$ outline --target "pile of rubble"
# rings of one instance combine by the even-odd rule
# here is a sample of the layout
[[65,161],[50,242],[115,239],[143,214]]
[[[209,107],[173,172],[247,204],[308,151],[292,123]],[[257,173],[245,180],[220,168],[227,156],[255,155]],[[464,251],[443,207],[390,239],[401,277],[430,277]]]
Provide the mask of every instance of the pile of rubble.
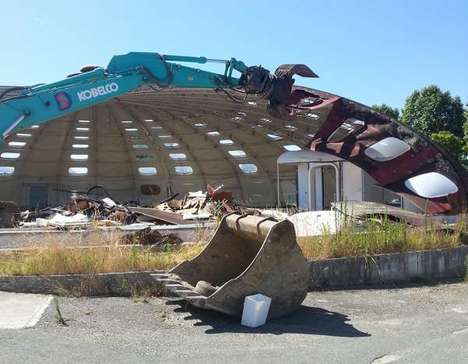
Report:
[[190,224],[195,220],[207,220],[214,219],[228,213],[239,211],[240,208],[234,203],[232,193],[221,191],[222,187],[214,188],[208,185],[206,192],[199,191],[197,192],[190,192],[181,199],[178,199],[179,194],[176,194],[163,201],[153,208],[141,207],[128,207],[130,212],[142,215],[149,219],[153,219],[164,223],[177,224]]
[[214,227],[219,217],[227,213],[237,211],[238,207],[233,202],[232,193],[221,191],[222,187],[214,188],[207,186],[207,191],[191,192],[179,199],[179,194],[170,197],[155,206],[142,206],[134,201],[123,203],[116,202],[103,186],[94,186],[85,192],[75,191],[63,191],[69,193],[69,198],[63,205],[34,210],[20,210],[14,202],[0,201],[0,228],[4,228],[2,233],[7,234],[13,229],[16,233],[21,232],[29,235],[50,231],[60,232],[75,236],[84,234],[85,242],[80,237],[75,239],[80,244],[86,243],[91,234],[101,237],[103,242],[111,236],[113,241],[118,238],[118,244],[133,244],[150,245],[157,248],[165,248],[169,245],[179,245],[183,242],[198,241]]
[[0,202],[0,228],[16,228],[26,230],[34,228],[44,228],[66,230],[77,230],[82,229],[116,227],[131,233],[128,237],[127,242],[134,241],[136,237],[140,243],[147,241],[163,240],[180,241],[174,234],[161,235],[156,227],[181,225],[188,227],[200,222],[208,224],[226,213],[237,211],[238,207],[233,202],[232,193],[222,191],[222,186],[215,188],[208,185],[206,192],[191,192],[179,199],[179,193],[171,196],[155,206],[141,206],[134,202],[122,203],[116,202],[102,186],[94,186],[85,192],[73,191],[64,191],[70,193],[69,198],[63,205],[36,210],[28,210],[20,211],[14,202]]

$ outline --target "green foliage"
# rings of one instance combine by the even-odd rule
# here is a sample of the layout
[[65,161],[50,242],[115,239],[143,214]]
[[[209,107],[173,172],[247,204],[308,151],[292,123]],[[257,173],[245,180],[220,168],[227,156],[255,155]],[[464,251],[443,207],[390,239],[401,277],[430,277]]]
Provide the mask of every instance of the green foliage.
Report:
[[463,162],[466,156],[466,143],[460,138],[456,136],[452,133],[448,131],[439,131],[441,132],[431,134],[431,137],[436,143],[456,159]]
[[436,85],[431,85],[419,90],[414,91],[406,100],[402,115],[402,121],[417,129],[424,134],[428,136],[443,131],[448,131],[460,138],[463,138],[463,125],[465,121],[465,117],[462,103],[459,97],[452,97],[448,91],[442,92]]
[[465,113],[465,118],[466,120],[464,124],[464,138],[467,143],[468,143],[468,110],[466,110]]
[[372,109],[378,112],[388,116],[393,119],[398,120],[400,119],[400,112],[398,108],[393,108],[386,104],[377,105],[377,104],[372,106]]

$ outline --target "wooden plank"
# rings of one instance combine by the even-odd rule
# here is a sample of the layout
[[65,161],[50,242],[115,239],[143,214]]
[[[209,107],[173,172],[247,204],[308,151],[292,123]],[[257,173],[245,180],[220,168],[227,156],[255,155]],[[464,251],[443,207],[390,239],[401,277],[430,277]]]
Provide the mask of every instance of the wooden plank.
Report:
[[183,220],[182,215],[174,212],[161,211],[161,210],[155,208],[133,207],[129,207],[129,210],[133,213],[141,214],[148,217],[164,222],[171,224],[180,225],[185,225],[192,224],[194,221],[187,220]]

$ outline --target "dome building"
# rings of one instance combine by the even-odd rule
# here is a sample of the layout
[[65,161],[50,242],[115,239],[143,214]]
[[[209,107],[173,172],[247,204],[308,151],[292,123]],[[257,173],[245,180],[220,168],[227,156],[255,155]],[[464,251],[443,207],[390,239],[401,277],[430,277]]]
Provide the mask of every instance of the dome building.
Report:
[[[238,103],[213,90],[187,89],[143,89],[47,123],[20,131],[10,136],[0,148],[0,200],[14,201],[22,207],[42,207],[58,204],[66,198],[68,189],[84,191],[93,186],[102,184],[117,201],[134,201],[146,205],[155,204],[173,194],[206,189],[207,184],[214,186],[224,185],[223,190],[233,192],[235,199],[246,205],[260,207],[294,205],[304,210],[328,208],[332,201],[349,199],[374,201],[407,207],[405,200],[436,213],[445,213],[459,210],[466,206],[466,171],[443,152],[424,138],[408,128],[355,102],[317,90],[296,87],[291,97],[293,114],[280,116],[268,113],[266,101],[250,99],[243,103]],[[413,178],[424,174],[433,178],[434,183],[443,185],[439,191],[430,191]],[[327,154],[330,160],[320,159]]]

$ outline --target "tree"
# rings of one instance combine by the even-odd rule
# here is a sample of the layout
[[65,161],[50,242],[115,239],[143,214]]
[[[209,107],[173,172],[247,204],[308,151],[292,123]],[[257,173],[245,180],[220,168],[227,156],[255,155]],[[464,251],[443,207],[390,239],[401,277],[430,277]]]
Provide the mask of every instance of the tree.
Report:
[[372,109],[378,112],[386,115],[393,119],[398,120],[399,120],[400,116],[400,112],[398,108],[393,108],[390,106],[386,104],[382,104],[378,105],[377,104],[372,106]]
[[[464,127],[464,138],[466,143],[468,144],[468,109],[466,109],[464,113],[465,118]],[[468,107],[468,103],[466,106]]]
[[432,85],[419,90],[414,91],[406,100],[402,115],[402,121],[417,129],[427,136],[431,136],[431,134],[444,131],[448,131],[460,138],[463,138],[463,125],[465,121],[463,105],[459,97],[452,97],[448,91],[442,92],[439,87]]
[[466,143],[460,138],[456,136],[452,133],[448,131],[439,131],[441,132],[431,134],[431,137],[436,143],[451,155],[455,158],[461,162],[465,161],[467,149],[466,148]]

